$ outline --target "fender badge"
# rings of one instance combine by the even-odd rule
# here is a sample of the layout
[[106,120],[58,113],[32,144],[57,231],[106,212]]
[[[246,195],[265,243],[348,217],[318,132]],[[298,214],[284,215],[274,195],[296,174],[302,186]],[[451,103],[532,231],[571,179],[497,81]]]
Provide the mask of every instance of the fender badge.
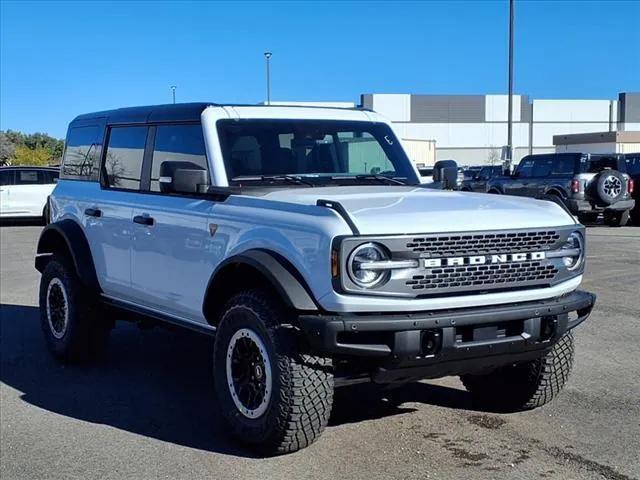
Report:
[[209,226],[209,230],[210,236],[214,236],[217,230],[218,226],[217,224],[210,223]]

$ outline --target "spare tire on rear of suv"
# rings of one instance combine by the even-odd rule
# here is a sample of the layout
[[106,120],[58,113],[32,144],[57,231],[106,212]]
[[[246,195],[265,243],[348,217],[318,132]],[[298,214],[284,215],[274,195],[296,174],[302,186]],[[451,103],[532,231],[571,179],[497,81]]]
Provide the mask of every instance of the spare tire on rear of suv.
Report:
[[605,205],[609,205],[621,199],[625,192],[625,185],[626,181],[624,177],[620,172],[613,170],[604,170],[595,177],[593,181],[595,197],[598,203]]

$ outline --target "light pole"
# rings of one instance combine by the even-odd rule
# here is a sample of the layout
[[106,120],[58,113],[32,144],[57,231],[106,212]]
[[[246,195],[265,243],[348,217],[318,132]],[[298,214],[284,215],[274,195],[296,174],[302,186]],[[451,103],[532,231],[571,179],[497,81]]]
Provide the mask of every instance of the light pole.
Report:
[[177,103],[176,102],[176,90],[177,86],[173,85],[170,87],[172,91],[172,96],[173,104]]
[[507,149],[504,167],[510,169],[512,164],[513,156],[512,128],[513,120],[513,48],[514,26],[514,0],[509,0],[509,36],[508,59],[508,119],[507,142]]
[[267,98],[267,105],[271,105],[271,93],[270,64],[270,60],[272,56],[272,52],[266,51],[268,52],[264,52],[264,54],[266,61],[266,76]]

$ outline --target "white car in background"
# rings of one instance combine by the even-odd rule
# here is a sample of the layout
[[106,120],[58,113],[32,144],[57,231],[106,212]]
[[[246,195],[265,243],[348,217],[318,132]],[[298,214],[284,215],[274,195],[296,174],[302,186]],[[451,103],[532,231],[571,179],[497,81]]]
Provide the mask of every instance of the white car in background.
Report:
[[49,217],[47,200],[54,188],[59,175],[59,169],[46,167],[17,167],[0,167],[0,218],[4,219],[13,218],[42,218],[46,223]]

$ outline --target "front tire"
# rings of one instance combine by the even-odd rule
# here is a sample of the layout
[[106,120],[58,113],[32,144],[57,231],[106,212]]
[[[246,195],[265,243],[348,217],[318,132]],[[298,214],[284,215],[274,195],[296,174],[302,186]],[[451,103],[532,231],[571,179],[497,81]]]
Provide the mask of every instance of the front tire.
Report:
[[604,219],[605,223],[609,226],[618,227],[626,225],[629,219],[630,214],[628,210],[624,211],[604,212]]
[[461,379],[466,389],[471,393],[474,403],[488,410],[502,412],[512,412],[533,409],[549,403],[562,389],[568,378],[572,369],[574,354],[574,341],[572,332],[566,332],[546,355],[536,360],[516,365],[503,367],[484,375],[463,375]]
[[76,363],[104,353],[111,328],[98,306],[95,296],[81,283],[68,259],[54,255],[43,271],[40,284],[39,300],[42,328],[48,348],[55,358],[64,363]]
[[264,453],[277,454],[292,452],[308,446],[320,436],[327,424],[332,408],[334,387],[331,359],[306,353],[299,343],[295,330],[287,324],[286,311],[263,291],[249,290],[236,295],[227,303],[217,330],[214,351],[214,370],[216,391],[222,414],[229,426],[231,434],[242,442],[252,445]]

